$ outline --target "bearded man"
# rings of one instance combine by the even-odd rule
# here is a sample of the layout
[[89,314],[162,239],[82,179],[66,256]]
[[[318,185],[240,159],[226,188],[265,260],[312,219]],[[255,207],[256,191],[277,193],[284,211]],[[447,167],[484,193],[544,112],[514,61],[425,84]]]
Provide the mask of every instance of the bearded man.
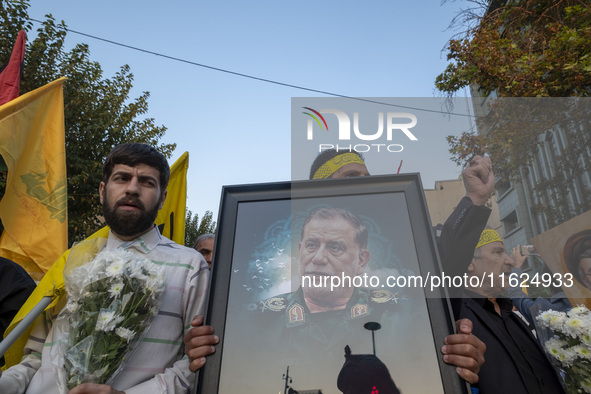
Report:
[[[166,198],[170,170],[165,157],[150,145],[136,143],[118,145],[109,153],[103,166],[103,179],[99,187],[100,201],[103,206],[104,217],[110,231],[103,249],[108,251],[124,249],[146,260],[150,263],[164,268],[166,287],[160,308],[141,340],[120,371],[116,373],[110,385],[89,383],[83,383],[70,390],[69,394],[83,394],[186,393],[195,383],[195,376],[189,369],[189,360],[182,356],[183,336],[192,316],[203,313],[206,301],[209,273],[205,260],[193,249],[179,245],[163,237],[153,223]],[[47,310],[46,320],[34,327],[25,348],[25,356],[21,363],[8,369],[0,378],[0,392],[7,394],[52,394],[61,392],[58,381],[64,367],[55,362],[56,357],[52,340],[53,327],[58,310]],[[204,326],[202,340],[211,346],[218,341],[211,327]],[[209,346],[203,353],[210,354],[214,349]]]

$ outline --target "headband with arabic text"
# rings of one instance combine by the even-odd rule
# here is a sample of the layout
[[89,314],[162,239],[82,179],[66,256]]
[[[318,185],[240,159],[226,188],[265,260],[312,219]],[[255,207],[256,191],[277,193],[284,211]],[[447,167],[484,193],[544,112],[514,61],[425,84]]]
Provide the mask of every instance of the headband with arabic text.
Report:
[[324,179],[329,178],[332,174],[345,165],[349,164],[354,163],[365,165],[364,161],[356,154],[349,152],[342,154],[338,155],[324,163],[314,174],[313,179]]
[[499,235],[495,230],[489,229],[487,229],[482,232],[477,245],[476,248],[478,248],[482,246],[493,242],[498,242],[496,241],[503,243],[503,241]]

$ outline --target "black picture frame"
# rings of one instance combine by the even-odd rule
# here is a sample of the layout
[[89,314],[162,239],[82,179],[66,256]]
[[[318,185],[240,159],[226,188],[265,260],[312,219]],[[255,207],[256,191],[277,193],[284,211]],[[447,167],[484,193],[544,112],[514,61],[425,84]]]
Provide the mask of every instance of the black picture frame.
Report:
[[[282,375],[277,369],[278,360],[272,352],[284,346],[265,339],[278,331],[263,333],[270,326],[258,317],[258,309],[252,308],[253,315],[242,314],[244,305],[261,305],[250,301],[240,287],[240,274],[250,280],[254,258],[255,243],[265,243],[260,230],[277,223],[277,212],[283,212],[289,207],[289,221],[309,205],[311,210],[318,206],[366,210],[360,216],[365,221],[367,217],[380,228],[393,228],[401,238],[397,247],[403,254],[416,256],[420,276],[441,274],[441,268],[419,174],[403,174],[352,178],[226,186],[222,192],[206,323],[214,327],[220,342],[199,373],[197,394],[240,392],[244,393],[283,392],[288,385],[296,390],[309,392],[340,393],[335,384],[329,387],[301,387],[306,381],[293,370],[289,372],[281,365]],[[424,347],[428,357],[412,357],[420,351],[404,352],[391,357],[404,359],[405,370],[389,370],[399,389],[406,394],[425,391],[425,384],[431,384],[442,389],[428,392],[468,393],[468,385],[456,375],[455,368],[444,363],[440,349],[446,336],[454,332],[453,316],[445,289],[438,287],[432,288],[409,289],[410,297],[420,296],[410,303],[424,303],[425,308],[412,308],[413,315],[429,323],[417,327],[432,335],[422,335],[420,340],[411,340],[415,332],[392,333],[392,340],[382,341],[377,353],[381,360],[396,351],[388,348],[393,343],[402,346]],[[267,386],[256,387],[262,375],[248,371],[261,357],[253,352],[260,348],[265,348],[264,362],[276,369],[263,379],[274,380],[272,392]],[[372,351],[366,347],[357,351],[353,344],[352,354],[368,354]],[[420,374],[430,362],[439,373],[439,377],[432,367],[430,374]],[[253,253],[245,257],[245,245],[251,244]],[[401,385],[399,381],[410,375],[416,377]],[[400,313],[395,319],[405,321],[408,315]],[[291,223],[293,230],[301,229],[301,225]],[[374,333],[378,341],[383,334],[378,331]],[[314,365],[314,359],[307,359],[303,362]],[[257,340],[262,343],[262,347],[253,347]],[[406,276],[398,267],[397,276]],[[246,291],[254,286],[241,284]],[[384,230],[383,238],[388,239],[388,232]],[[285,379],[286,371],[293,383]],[[290,255],[289,261],[295,261],[295,257]],[[294,243],[298,233],[290,240]],[[343,352],[340,364],[345,361]],[[403,257],[404,262],[413,257]],[[253,325],[263,325],[252,330]],[[327,380],[333,382],[332,374]]]

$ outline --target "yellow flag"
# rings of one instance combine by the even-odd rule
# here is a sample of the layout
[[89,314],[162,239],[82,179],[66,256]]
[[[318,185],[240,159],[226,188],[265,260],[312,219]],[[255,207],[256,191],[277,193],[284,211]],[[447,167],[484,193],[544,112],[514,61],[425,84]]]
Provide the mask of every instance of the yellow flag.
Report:
[[[188,152],[185,152],[171,167],[171,174],[168,187],[168,196],[155,221],[159,228],[164,227],[165,232],[168,227],[173,229],[173,241],[184,245],[185,227],[186,189],[186,177],[188,166]],[[5,338],[18,324],[41,300],[44,296],[53,295],[54,299],[46,310],[56,306],[64,294],[64,284],[63,271],[70,249],[58,258],[48,271],[7,328],[4,334]],[[42,314],[37,320],[26,332],[22,334],[12,347],[6,352],[4,369],[19,363],[23,355],[23,350],[33,325],[45,318]],[[103,238],[108,238],[109,227],[105,226],[86,239]],[[171,218],[175,219],[171,224]]]
[[159,212],[155,222],[164,236],[181,245],[184,245],[185,237],[185,216],[187,192],[187,175],[189,160],[189,155],[186,151],[171,167],[171,173],[169,183],[167,188],[168,194],[162,209]]
[[25,94],[0,106],[0,152],[6,163],[8,170],[8,177],[4,196],[0,202],[0,217],[4,226],[4,231],[0,240],[0,255],[15,261],[26,269],[34,278],[39,279],[67,248],[67,207],[63,91],[62,86],[66,78],[61,78],[40,88]]

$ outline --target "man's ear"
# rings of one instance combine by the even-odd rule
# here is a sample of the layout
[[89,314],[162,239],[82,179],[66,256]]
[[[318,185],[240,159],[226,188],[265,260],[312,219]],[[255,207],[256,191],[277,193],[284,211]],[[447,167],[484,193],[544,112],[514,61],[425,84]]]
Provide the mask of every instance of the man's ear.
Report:
[[162,209],[162,208],[167,197],[167,190],[165,190],[162,195],[161,200],[159,205],[158,210]]
[[102,206],[103,203],[103,190],[105,186],[105,183],[101,181],[101,183],[99,185],[99,199]]
[[367,249],[363,249],[360,251],[359,258],[360,259],[359,263],[357,275],[359,275],[363,273],[368,262],[370,258],[370,253]]

